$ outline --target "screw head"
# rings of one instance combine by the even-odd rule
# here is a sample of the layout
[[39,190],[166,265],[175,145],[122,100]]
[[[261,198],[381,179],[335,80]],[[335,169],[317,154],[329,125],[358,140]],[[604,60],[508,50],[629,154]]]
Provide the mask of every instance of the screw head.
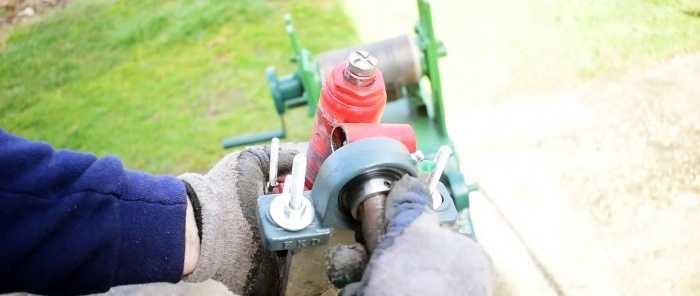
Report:
[[377,59],[369,54],[368,52],[360,50],[356,50],[349,55],[348,62],[348,68],[349,72],[359,77],[371,77],[375,72],[377,63]]

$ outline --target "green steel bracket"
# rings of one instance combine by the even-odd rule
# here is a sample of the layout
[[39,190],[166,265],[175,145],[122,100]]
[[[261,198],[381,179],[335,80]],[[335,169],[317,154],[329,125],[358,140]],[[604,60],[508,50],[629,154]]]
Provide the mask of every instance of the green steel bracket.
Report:
[[447,133],[444,116],[444,111],[441,82],[438,62],[438,58],[446,55],[446,50],[443,43],[437,40],[434,33],[432,22],[432,17],[430,3],[428,0],[418,0],[419,20],[415,27],[415,31],[418,36],[418,43],[424,54],[424,73],[430,80],[430,100],[424,98],[432,107],[434,117],[433,119],[437,125],[437,130],[441,136],[447,137]]
[[249,145],[256,143],[264,142],[268,141],[273,138],[284,138],[286,135],[285,125],[282,117],[280,117],[281,123],[282,128],[278,130],[273,130],[255,134],[250,134],[246,135],[227,138],[223,139],[221,143],[223,148],[226,149],[240,146]]
[[309,51],[301,46],[292,23],[291,15],[285,14],[284,18],[286,30],[290,39],[293,54],[290,60],[298,64],[298,69],[293,74],[278,78],[274,67],[267,68],[267,77],[269,86],[277,112],[280,116],[284,114],[285,110],[291,108],[304,105],[308,105],[308,116],[314,115],[321,88],[321,81],[319,75],[319,68],[318,63],[313,60]]
[[269,67],[266,71],[268,83],[277,113],[282,116],[287,109],[306,104],[305,98],[303,95],[303,87],[300,79],[296,72],[293,74],[278,78],[274,67]]
[[[290,38],[293,54],[292,61],[297,63],[300,66],[294,76],[301,82],[303,93],[303,98],[302,102],[305,101],[308,103],[308,114],[311,115],[315,114],[318,99],[320,94],[321,86],[321,81],[319,75],[319,68],[317,63],[312,59],[309,51],[301,46],[295,32],[290,14],[285,14],[285,22],[286,30]],[[282,100],[293,100],[297,98],[286,97]]]

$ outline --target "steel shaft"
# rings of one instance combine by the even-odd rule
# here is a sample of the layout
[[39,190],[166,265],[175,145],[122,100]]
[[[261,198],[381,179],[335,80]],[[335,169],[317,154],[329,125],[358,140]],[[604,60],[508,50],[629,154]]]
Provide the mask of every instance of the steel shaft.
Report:
[[377,194],[365,200],[358,209],[358,217],[361,223],[361,227],[366,249],[371,254],[376,247],[381,236],[385,232],[384,225],[384,207],[386,199],[386,194]]

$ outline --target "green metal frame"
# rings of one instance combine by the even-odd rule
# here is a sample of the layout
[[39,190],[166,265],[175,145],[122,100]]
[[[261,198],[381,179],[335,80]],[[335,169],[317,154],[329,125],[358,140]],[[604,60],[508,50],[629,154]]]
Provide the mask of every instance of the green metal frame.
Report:
[[[319,65],[312,59],[309,51],[301,46],[295,32],[290,14],[285,14],[285,26],[290,39],[293,53],[292,61],[297,63],[300,66],[294,76],[300,80],[304,90],[303,96],[303,100],[307,102],[309,115],[314,115],[315,113],[321,88],[322,87],[319,75]],[[291,105],[287,103],[286,106]],[[284,101],[290,101],[292,99]]]
[[440,75],[438,62],[438,58],[446,55],[446,51],[442,42],[438,41],[435,36],[432,24],[432,16],[429,1],[425,0],[418,0],[419,20],[415,27],[415,31],[418,36],[418,43],[424,54],[424,73],[430,80],[431,88],[431,101],[433,108],[433,119],[437,125],[439,134],[447,138],[446,125],[444,119],[444,110]]

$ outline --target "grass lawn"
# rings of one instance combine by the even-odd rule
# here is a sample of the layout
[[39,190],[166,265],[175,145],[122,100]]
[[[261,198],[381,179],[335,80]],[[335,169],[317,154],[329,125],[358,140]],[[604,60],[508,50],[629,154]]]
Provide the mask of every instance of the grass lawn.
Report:
[[[357,41],[352,27],[338,1],[260,1],[248,0],[226,1],[209,0],[191,1],[120,1],[99,0],[95,1],[78,1],[32,25],[16,28],[0,50],[0,128],[30,139],[46,141],[58,148],[70,148],[102,155],[120,155],[127,167],[159,173],[177,173],[205,170],[226,153],[219,144],[224,137],[274,129],[280,127],[267,86],[264,70],[268,65],[276,65],[280,74],[290,73],[294,66],[289,63],[291,52],[288,38],[284,29],[282,15],[291,11],[301,42],[314,52],[345,46]],[[288,114],[289,140],[301,140],[307,137],[311,125],[305,110],[296,110]]]

